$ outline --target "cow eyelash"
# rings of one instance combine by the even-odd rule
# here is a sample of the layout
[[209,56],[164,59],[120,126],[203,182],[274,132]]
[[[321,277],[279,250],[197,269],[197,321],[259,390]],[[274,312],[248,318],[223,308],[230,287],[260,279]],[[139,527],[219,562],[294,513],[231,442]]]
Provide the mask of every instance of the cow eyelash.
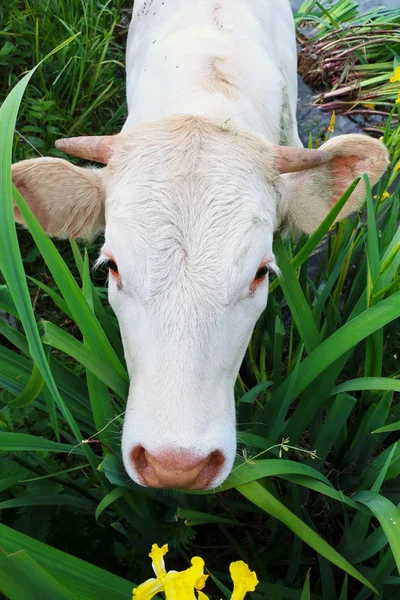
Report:
[[261,267],[258,270],[255,276],[255,281],[258,281],[262,279],[266,276],[268,272],[272,271],[272,270],[269,264],[266,264]]
[[269,272],[273,273],[279,277],[280,275],[280,271],[275,261],[273,260],[268,260],[268,262],[264,262],[258,269],[255,275],[254,279],[250,288],[251,293],[254,294],[256,290],[263,282]]
[[107,268],[112,271],[112,272],[117,274],[119,273],[117,264],[116,264],[114,260],[110,259],[106,261],[106,264]]

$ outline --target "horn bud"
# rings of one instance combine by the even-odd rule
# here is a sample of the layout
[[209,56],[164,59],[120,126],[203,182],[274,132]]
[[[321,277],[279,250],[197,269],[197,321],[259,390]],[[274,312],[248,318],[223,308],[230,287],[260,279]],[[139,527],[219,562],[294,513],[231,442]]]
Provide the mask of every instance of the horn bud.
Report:
[[306,170],[326,164],[332,159],[332,155],[330,153],[323,150],[314,150],[310,149],[281,146],[277,146],[275,149],[275,165],[280,174],[292,173]]
[[56,140],[55,144],[56,148],[70,155],[96,162],[107,164],[111,156],[115,136],[79,136],[81,137],[65,138]]

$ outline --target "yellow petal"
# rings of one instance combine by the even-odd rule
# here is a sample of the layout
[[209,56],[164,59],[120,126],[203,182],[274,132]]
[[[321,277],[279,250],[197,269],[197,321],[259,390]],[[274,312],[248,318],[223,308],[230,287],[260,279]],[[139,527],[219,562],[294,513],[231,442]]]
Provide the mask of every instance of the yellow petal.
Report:
[[133,590],[133,597],[132,595],[133,600],[150,600],[160,591],[164,588],[162,582],[153,578],[148,580]]
[[164,578],[164,587],[167,600],[196,600],[195,591],[203,589],[208,576],[204,574],[204,562],[202,558],[198,557],[193,557],[191,560],[191,567],[184,571],[178,573],[171,571],[166,574]]
[[166,574],[165,564],[163,558],[168,551],[168,544],[163,545],[161,548],[156,544],[153,543],[151,553],[150,551],[149,556],[152,560],[152,564],[153,570],[156,576],[160,577]]
[[186,580],[185,575],[186,571],[179,573],[170,571],[164,578],[164,591],[166,600],[196,600],[194,590],[194,586],[189,584]]
[[334,133],[335,126],[336,120],[336,115],[334,110],[333,112],[330,121],[330,126],[329,124],[328,130],[329,132]]
[[396,100],[396,104],[400,104],[400,93],[399,91],[398,98]]
[[209,600],[208,596],[202,592],[200,591],[198,591],[198,600]]
[[394,73],[393,77],[390,78],[390,81],[391,83],[400,82],[400,65],[394,69]]
[[363,105],[362,106],[368,109],[373,109],[375,108],[375,104],[371,103],[363,103]]
[[400,170],[400,161],[395,165],[394,169],[395,171]]
[[186,572],[186,576],[188,583],[192,584],[197,590],[201,590],[204,588],[208,575],[204,575],[204,560],[199,557],[193,557],[191,560],[191,566]]
[[253,592],[258,584],[258,580],[255,572],[250,571],[248,565],[242,561],[238,561],[230,564],[230,572],[234,585],[234,589],[230,600],[243,600],[247,592]]

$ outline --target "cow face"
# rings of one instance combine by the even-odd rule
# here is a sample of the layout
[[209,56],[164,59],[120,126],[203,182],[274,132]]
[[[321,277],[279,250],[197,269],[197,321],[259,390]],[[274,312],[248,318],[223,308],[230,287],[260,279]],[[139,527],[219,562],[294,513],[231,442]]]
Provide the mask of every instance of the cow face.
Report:
[[[138,484],[154,487],[212,488],[220,484],[231,471],[236,449],[233,385],[254,326],[267,302],[268,270],[277,270],[272,250],[273,232],[281,225],[308,232],[316,228],[351,182],[366,171],[374,183],[387,166],[387,152],[379,142],[363,136],[343,136],[330,141],[319,152],[275,147],[256,135],[193,117],[177,117],[136,127],[131,133],[95,141],[92,150],[97,160],[108,161],[104,170],[86,170],[57,159],[38,159],[13,166],[13,179],[49,235],[87,235],[105,224],[105,242],[99,259],[110,267],[109,299],[119,321],[131,381],[122,439],[123,459],[128,474]],[[341,216],[355,210],[365,194],[360,183]],[[75,154],[90,156],[90,142],[82,142]]]

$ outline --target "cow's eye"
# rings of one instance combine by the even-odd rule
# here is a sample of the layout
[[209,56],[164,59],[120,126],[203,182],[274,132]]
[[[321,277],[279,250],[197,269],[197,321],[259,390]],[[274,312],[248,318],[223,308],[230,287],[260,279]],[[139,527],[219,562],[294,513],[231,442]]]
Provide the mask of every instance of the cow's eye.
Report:
[[264,281],[269,271],[273,270],[271,258],[266,258],[260,264],[250,288],[251,293],[254,294]]
[[265,277],[269,271],[269,267],[268,264],[265,264],[259,268],[256,274],[255,279],[256,282],[260,282],[261,280],[265,278]]
[[118,275],[118,267],[114,260],[110,259],[109,259],[106,264],[109,270],[114,274]]

